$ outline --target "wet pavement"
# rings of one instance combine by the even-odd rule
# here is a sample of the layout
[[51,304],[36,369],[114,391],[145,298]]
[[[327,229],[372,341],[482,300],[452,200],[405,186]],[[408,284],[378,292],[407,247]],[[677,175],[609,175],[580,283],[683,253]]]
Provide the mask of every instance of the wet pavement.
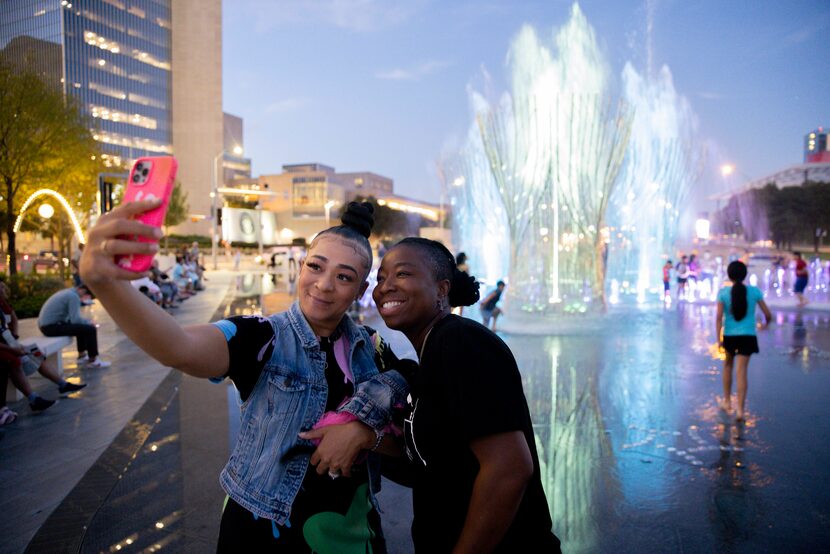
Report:
[[[534,422],[543,475],[556,531],[566,552],[705,552],[817,551],[830,544],[830,490],[824,483],[830,456],[826,400],[830,395],[830,311],[775,308],[775,324],[758,335],[761,353],[750,360],[747,423],[740,424],[717,408],[721,361],[715,344],[713,304],[682,304],[668,308],[613,307],[607,316],[573,319],[553,336],[501,334],[518,358]],[[0,552],[59,552],[212,552],[224,497],[217,480],[236,432],[236,396],[232,387],[191,378],[161,367],[142,354],[99,313],[104,354],[116,363],[104,374],[90,374],[67,363],[68,374],[82,373],[91,386],[39,416],[31,416],[21,403],[14,406],[22,418],[0,435],[0,507],[7,516],[0,526]],[[291,301],[294,285],[287,280],[220,271],[211,279],[209,290],[184,304],[178,318],[188,323],[281,309]],[[387,484],[381,499],[390,552],[408,552],[408,491]],[[411,355],[411,348],[396,334],[392,346]],[[366,322],[387,334],[381,322],[369,311]]]
[[830,545],[830,491],[825,484],[830,456],[826,400],[830,391],[830,313],[778,311],[771,329],[759,333],[760,355],[752,356],[749,369],[748,419],[743,425],[717,407],[721,389],[721,362],[714,335],[715,306],[682,304],[671,310],[624,308],[567,335],[553,337],[505,336],[522,369],[556,533],[563,539],[563,550],[574,552],[617,551],[725,552],[814,551]]

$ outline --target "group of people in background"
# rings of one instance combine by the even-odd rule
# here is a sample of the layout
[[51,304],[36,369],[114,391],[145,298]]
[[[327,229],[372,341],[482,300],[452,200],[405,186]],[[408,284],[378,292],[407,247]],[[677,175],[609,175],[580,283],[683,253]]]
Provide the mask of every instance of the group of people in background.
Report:
[[[55,404],[56,400],[44,398],[33,390],[28,377],[37,372],[57,386],[59,395],[64,396],[83,389],[87,384],[68,382],[63,378],[55,364],[46,359],[36,343],[24,345],[19,340],[17,316],[10,302],[11,296],[7,284],[0,282],[0,387],[0,425],[12,423],[18,414],[6,406],[6,395],[9,382],[26,397],[33,413],[42,412]],[[39,331],[46,337],[69,336],[75,338],[78,352],[77,366],[87,369],[105,369],[111,364],[99,356],[96,325],[81,315],[81,308],[93,303],[94,296],[80,278],[80,260],[85,247],[82,243],[70,260],[74,286],[58,291],[49,297],[40,310],[37,322]],[[200,263],[198,243],[194,242],[190,248],[184,248],[176,254],[176,263],[166,270],[160,270],[158,259],[154,260],[149,275],[130,281],[133,287],[165,310],[177,308],[181,302],[204,288],[204,268]]]
[[154,259],[149,275],[132,281],[131,284],[143,294],[165,309],[176,309],[185,300],[204,289],[203,281],[207,279],[204,276],[205,267],[201,264],[198,243],[194,241],[191,247],[181,249],[175,256],[175,262],[171,267],[161,270],[158,259]]
[[[675,265],[670,258],[662,266],[663,299],[668,305],[674,297],[679,301],[686,301],[699,299],[708,300],[715,300],[720,285],[728,280],[725,269],[723,256],[714,256],[707,250],[700,259],[696,254],[682,255]],[[757,284],[770,290],[778,289],[778,294],[790,287],[797,300],[797,306],[802,307],[808,303],[805,293],[810,279],[810,267],[799,251],[793,251],[791,260],[787,260],[784,256],[776,256],[771,259],[771,265],[762,269],[757,279]],[[742,256],[736,253],[729,254],[726,263],[741,261],[748,266],[754,256],[748,251]],[[827,273],[826,280],[830,286],[830,263],[822,270]],[[792,277],[787,277],[787,269],[792,269]],[[672,294],[673,281],[676,286],[675,293]]]
[[[87,384],[67,382],[52,362],[48,361],[36,343],[25,345],[20,342],[17,316],[10,302],[10,291],[5,283],[0,282],[0,375],[0,425],[12,423],[18,415],[5,405],[8,381],[25,396],[33,413],[42,412],[55,404],[55,400],[42,397],[32,389],[28,377],[37,372],[58,386],[58,395],[64,396],[85,388]],[[105,369],[111,365],[100,358],[97,345],[97,330],[94,324],[81,316],[82,302],[90,303],[92,295],[84,283],[55,292],[44,304],[40,311],[37,322],[39,330],[45,337],[71,336],[76,339],[78,352],[77,366],[92,369]]]

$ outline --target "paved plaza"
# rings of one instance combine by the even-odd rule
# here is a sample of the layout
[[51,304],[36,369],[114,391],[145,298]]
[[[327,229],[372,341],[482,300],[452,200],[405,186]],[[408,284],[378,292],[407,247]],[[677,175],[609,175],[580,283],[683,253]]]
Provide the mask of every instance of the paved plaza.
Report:
[[[822,299],[799,311],[784,298],[773,303],[775,323],[759,335],[761,354],[751,359],[747,423],[739,424],[717,408],[721,364],[714,337],[714,304],[682,304],[667,308],[613,307],[605,317],[574,318],[554,336],[501,334],[517,356],[534,422],[543,475],[557,534],[567,552],[708,552],[815,551],[830,543],[830,490],[824,484],[830,462],[826,400],[830,395],[830,312]],[[0,552],[211,552],[214,548],[224,496],[217,481],[236,432],[237,399],[233,387],[188,377],[155,363],[125,338],[96,302],[85,315],[98,321],[101,351],[114,365],[106,370],[78,370],[70,348],[63,353],[68,378],[79,377],[90,385],[39,415],[32,415],[23,401],[11,404],[21,418],[0,430]],[[281,310],[291,302],[294,287],[283,279],[222,269],[210,272],[207,290],[184,303],[174,316],[183,323],[200,323],[232,315]],[[390,552],[409,552],[409,492],[387,482],[381,499]],[[54,387],[37,376],[32,384],[47,397],[55,397]],[[413,355],[399,334],[389,335],[399,353]],[[34,320],[22,321],[23,336],[37,334]],[[366,322],[389,333],[372,312]]]

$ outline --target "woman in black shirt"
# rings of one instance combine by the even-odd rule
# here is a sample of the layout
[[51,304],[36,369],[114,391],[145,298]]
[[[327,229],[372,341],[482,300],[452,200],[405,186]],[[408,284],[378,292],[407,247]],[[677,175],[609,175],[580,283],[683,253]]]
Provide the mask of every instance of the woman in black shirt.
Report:
[[552,525],[540,475],[531,420],[515,359],[506,344],[488,329],[474,321],[449,314],[452,306],[471,305],[479,299],[476,280],[458,269],[450,252],[438,242],[419,238],[405,238],[383,257],[373,297],[387,326],[405,333],[419,354],[420,365],[411,387],[412,411],[405,427],[407,454],[412,458],[414,519],[412,533],[417,552],[559,552],[559,541],[550,530]]

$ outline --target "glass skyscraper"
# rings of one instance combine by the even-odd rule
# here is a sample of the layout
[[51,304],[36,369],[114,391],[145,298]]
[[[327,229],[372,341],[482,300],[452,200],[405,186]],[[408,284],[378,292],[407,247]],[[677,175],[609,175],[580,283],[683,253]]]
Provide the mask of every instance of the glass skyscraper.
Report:
[[75,98],[94,124],[93,135],[102,144],[106,165],[119,166],[141,156],[172,154],[171,0],[0,0],[0,60],[17,68],[35,71],[46,81],[62,88],[64,93]]

